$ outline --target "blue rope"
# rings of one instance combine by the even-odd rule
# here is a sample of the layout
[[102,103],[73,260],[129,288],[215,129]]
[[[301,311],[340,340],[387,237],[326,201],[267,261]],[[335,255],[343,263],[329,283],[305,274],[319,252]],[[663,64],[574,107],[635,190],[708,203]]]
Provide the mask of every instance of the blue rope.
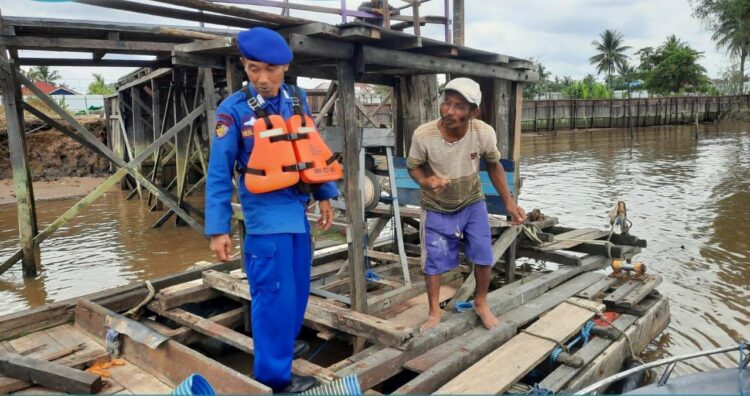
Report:
[[[580,333],[577,337],[573,339],[566,345],[566,349],[569,349],[576,345],[579,341],[583,340],[582,345],[588,344],[591,336],[591,331],[595,325],[593,321],[588,321],[582,328]],[[550,362],[556,362],[558,357],[564,350],[562,347],[558,346],[550,353]]]
[[548,395],[552,395],[555,393],[550,390],[545,388],[540,387],[538,383],[535,383],[532,388],[533,389],[530,390],[525,394],[529,395],[544,396]]
[[746,343],[744,339],[740,341],[739,356],[739,362],[738,366],[739,370],[738,381],[738,387],[740,396],[744,396],[744,391],[743,386],[744,384],[743,375],[745,367],[743,367],[744,360],[744,350],[746,347]]
[[307,360],[310,361],[312,361],[319,352],[327,345],[328,341],[327,339],[326,341],[319,346],[312,354],[310,354]]

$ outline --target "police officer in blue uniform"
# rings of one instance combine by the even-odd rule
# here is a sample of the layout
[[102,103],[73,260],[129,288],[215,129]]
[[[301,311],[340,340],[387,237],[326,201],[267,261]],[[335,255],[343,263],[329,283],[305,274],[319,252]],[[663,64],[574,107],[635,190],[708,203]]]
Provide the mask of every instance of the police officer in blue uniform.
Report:
[[[256,379],[272,388],[275,392],[292,393],[302,392],[316,385],[315,378],[291,375],[292,360],[309,349],[304,343],[295,340],[301,328],[310,290],[311,248],[310,228],[306,216],[307,207],[311,192],[318,204],[321,215],[316,227],[327,230],[332,224],[332,212],[330,200],[339,194],[334,182],[309,186],[298,185],[256,195],[248,190],[240,176],[237,183],[247,234],[244,241],[246,270],[250,283],[252,301],[251,316],[255,350],[253,375]],[[296,106],[304,106],[304,112],[309,114],[305,93],[300,89],[282,82],[294,55],[280,34],[265,28],[254,28],[239,33],[237,41],[245,72],[250,82],[246,87],[226,98],[217,108],[217,124],[211,147],[206,190],[205,212],[206,216],[205,234],[211,237],[210,247],[220,261],[229,260],[232,244],[229,234],[232,214],[233,175],[247,165],[254,144],[253,129],[257,114],[278,114],[286,120],[294,114]]]

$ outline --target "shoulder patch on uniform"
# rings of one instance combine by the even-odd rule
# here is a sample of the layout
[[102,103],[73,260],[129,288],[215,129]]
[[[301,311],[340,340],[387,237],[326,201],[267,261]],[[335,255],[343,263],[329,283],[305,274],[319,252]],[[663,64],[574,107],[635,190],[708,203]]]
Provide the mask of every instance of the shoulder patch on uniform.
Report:
[[227,123],[225,124],[231,125],[234,121],[234,120],[232,116],[226,113],[218,113],[217,116],[217,121],[223,121]]
[[221,138],[225,136],[229,130],[230,128],[228,124],[227,124],[222,120],[223,121],[218,121],[216,125],[216,134],[217,138]]

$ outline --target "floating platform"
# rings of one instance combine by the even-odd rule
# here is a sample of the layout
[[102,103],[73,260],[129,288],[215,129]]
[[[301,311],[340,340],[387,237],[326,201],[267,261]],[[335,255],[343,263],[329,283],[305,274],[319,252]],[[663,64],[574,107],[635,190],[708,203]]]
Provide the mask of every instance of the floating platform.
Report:
[[[628,259],[645,247],[645,242],[632,236],[588,229],[578,230],[559,227],[551,217],[535,232],[536,245],[502,221],[492,223],[498,242],[506,232],[517,232],[518,255],[557,262],[557,269],[540,272],[519,265],[511,282],[500,281],[487,297],[490,307],[501,323],[493,330],[484,329],[473,310],[460,312],[446,308],[439,326],[420,334],[419,327],[427,315],[427,297],[417,255],[406,258],[412,282],[406,288],[392,243],[375,243],[368,249],[369,271],[367,313],[355,312],[339,297],[346,297],[349,286],[345,248],[318,243],[327,247],[316,251],[310,284],[320,292],[310,296],[302,336],[313,345],[312,358],[294,360],[293,373],[316,376],[323,383],[356,373],[363,390],[374,393],[488,393],[525,392],[535,387],[556,392],[574,391],[619,371],[624,361],[641,352],[669,324],[669,301],[655,290],[662,278],[652,274],[600,271],[612,265],[613,257]],[[202,374],[219,393],[271,393],[270,389],[252,378],[253,339],[250,333],[249,307],[252,303],[248,281],[238,261],[205,266],[150,282],[131,285],[0,317],[0,373],[8,375],[2,363],[22,356],[34,364],[22,369],[36,374],[25,379],[0,377],[0,393],[70,391],[70,385],[45,371],[71,369],[100,379],[100,383],[91,385],[91,393],[167,393],[194,372]],[[440,298],[446,307],[452,307],[471,279],[471,266],[465,264],[443,275]],[[409,233],[403,237],[408,247],[415,244]],[[497,279],[505,279],[501,266],[497,266]],[[112,344],[113,335],[118,335],[119,349]],[[406,210],[403,217],[416,215]]]

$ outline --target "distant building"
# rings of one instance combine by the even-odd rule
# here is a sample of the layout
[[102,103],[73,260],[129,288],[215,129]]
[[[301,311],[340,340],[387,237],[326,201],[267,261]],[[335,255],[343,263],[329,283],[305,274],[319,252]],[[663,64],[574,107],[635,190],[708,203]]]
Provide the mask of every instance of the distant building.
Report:
[[[44,93],[50,95],[82,95],[74,90],[61,86],[57,86],[43,82],[34,82],[35,86],[40,89]],[[29,96],[34,94],[28,88],[24,86],[22,89],[22,96]]]

